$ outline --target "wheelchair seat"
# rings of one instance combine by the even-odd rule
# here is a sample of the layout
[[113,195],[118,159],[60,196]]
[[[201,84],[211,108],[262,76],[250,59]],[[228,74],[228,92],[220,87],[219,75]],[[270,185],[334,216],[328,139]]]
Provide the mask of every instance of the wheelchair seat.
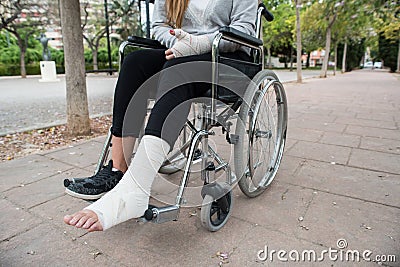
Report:
[[[229,58],[219,55],[218,60],[219,64],[226,65],[235,69],[244,74],[248,79],[236,74],[228,73],[229,74],[220,73],[219,78],[219,84],[223,84],[225,86],[218,86],[218,90],[216,99],[226,104],[231,104],[236,102],[241,97],[227,88],[247,88],[249,82],[262,68],[262,63],[256,63],[249,61]],[[159,49],[166,49],[166,47],[156,40],[134,36],[129,36],[128,39],[129,44],[134,44],[139,45],[144,48]],[[260,40],[251,36],[247,36],[232,28],[228,27],[224,27],[219,30],[227,35],[238,36],[254,44],[259,45]],[[206,97],[211,97],[211,88],[203,95]],[[243,96],[244,92],[238,92]],[[248,60],[252,60],[251,56]]]

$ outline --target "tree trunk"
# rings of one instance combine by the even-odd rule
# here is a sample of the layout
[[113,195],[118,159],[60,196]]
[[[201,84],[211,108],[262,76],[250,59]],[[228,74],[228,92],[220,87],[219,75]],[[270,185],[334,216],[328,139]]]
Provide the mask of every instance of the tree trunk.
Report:
[[272,62],[271,49],[269,45],[267,46],[268,62],[268,68],[271,69],[272,69]]
[[19,34],[18,35],[16,31],[14,34],[15,35],[17,39],[17,43],[20,51],[20,70],[21,78],[26,78],[26,69],[25,62],[26,48],[24,44],[24,41]]
[[325,52],[325,56],[323,60],[323,63],[320,76],[321,78],[325,78],[327,77],[327,73],[329,58],[331,42],[331,27],[329,27],[327,28],[326,37],[326,43]]
[[342,67],[342,73],[345,73],[346,71],[346,66],[347,50],[347,41],[346,39],[344,46],[343,52]]
[[93,50],[92,52],[93,62],[93,70],[98,70],[98,54],[97,50]]
[[20,49],[20,66],[21,78],[26,78],[27,76],[25,62],[25,53],[26,55],[25,49],[21,48]]
[[300,83],[302,82],[302,62],[301,58],[302,52],[301,54],[302,49],[301,38],[300,19],[300,10],[301,0],[296,0],[296,23],[297,43],[297,82]]
[[338,45],[336,41],[335,45],[334,56],[334,69],[333,73],[334,77],[336,75],[337,67],[337,57]]
[[311,51],[307,53],[306,68],[309,68],[310,67],[310,63]]
[[86,135],[90,134],[90,130],[88,106],[86,86],[85,69],[83,42],[83,36],[81,26],[80,5],[79,0],[60,0],[60,11],[64,50],[66,86],[67,106],[67,126],[68,130],[71,135]]
[[292,73],[293,69],[293,46],[291,46],[290,51],[290,70]]
[[398,50],[397,65],[397,70],[395,71],[400,72],[400,37],[399,39],[399,45]]

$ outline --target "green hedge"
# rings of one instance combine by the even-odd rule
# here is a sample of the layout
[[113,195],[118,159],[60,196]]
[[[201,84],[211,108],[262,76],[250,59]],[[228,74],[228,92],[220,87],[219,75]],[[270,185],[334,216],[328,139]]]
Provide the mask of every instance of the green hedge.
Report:
[[[10,46],[12,47],[2,48],[0,46],[0,76],[20,76],[20,52],[18,46]],[[42,58],[41,52],[37,49],[28,48],[25,59],[27,75],[40,75],[40,67],[39,62]],[[57,74],[61,74],[65,73],[64,62],[64,53],[62,50],[58,50],[50,48],[51,52],[51,56],[52,60],[56,62],[56,68]],[[98,67],[101,71],[101,69],[108,69],[108,57],[107,50],[103,48],[99,49],[98,62]],[[92,59],[92,55],[90,50],[86,49],[84,54],[85,56],[86,70],[93,71]],[[118,70],[118,48],[114,48],[112,51],[113,68]]]
[[[352,70],[357,69],[360,67],[360,63],[365,51],[365,41],[364,39],[358,42],[354,42],[350,41],[348,44],[346,56],[346,70],[347,72]],[[343,45],[342,43],[338,45],[338,54],[337,58],[338,62],[338,68],[341,69],[342,67],[343,55],[344,43]]]
[[[7,65],[0,63],[0,76],[17,76],[21,75],[20,70],[20,65]],[[40,75],[40,67],[39,63],[34,63],[32,64],[26,64],[26,69],[27,75]],[[56,70],[57,74],[61,74],[65,73],[65,71],[64,66],[60,65],[56,65]]]
[[[20,66],[18,65],[8,65],[0,63],[0,76],[20,76]],[[26,68],[27,75],[40,75],[40,67],[39,63],[36,63],[32,64],[28,64],[25,66]],[[63,74],[65,73],[65,69],[63,65],[56,65],[56,70],[57,74]],[[99,70],[105,69],[109,69],[108,64],[107,64],[102,63],[98,65]],[[86,71],[92,71],[93,69],[93,65],[87,63],[85,67]],[[117,63],[113,63],[113,68],[117,70],[118,70],[118,66],[119,67]]]
[[386,39],[382,32],[379,35],[379,52],[378,59],[382,59],[385,67],[389,67],[391,72],[395,72],[397,67],[398,42],[400,41],[397,41]]

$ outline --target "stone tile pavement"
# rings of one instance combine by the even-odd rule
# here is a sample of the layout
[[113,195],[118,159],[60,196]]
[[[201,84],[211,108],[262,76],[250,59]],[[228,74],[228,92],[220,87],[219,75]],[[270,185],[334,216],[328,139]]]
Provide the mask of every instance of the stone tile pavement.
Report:
[[[62,180],[67,177],[90,175],[93,171],[104,137],[90,140],[74,146],[32,155],[0,164],[0,266],[217,266],[221,264],[228,266],[277,266],[294,264],[295,250],[301,255],[303,251],[315,251],[318,258],[325,257],[320,261],[300,261],[297,266],[374,266],[378,263],[363,261],[357,262],[345,261],[346,252],[371,250],[371,260],[379,255],[396,257],[396,262],[381,262],[382,266],[400,266],[400,76],[385,72],[368,70],[349,73],[326,79],[310,79],[301,84],[289,83],[285,84],[289,102],[289,124],[287,145],[282,164],[275,181],[265,193],[254,199],[247,199],[236,187],[233,213],[226,226],[216,233],[211,233],[202,228],[198,217],[200,212],[194,207],[182,209],[179,221],[160,225],[139,223],[133,220],[117,226],[103,233],[89,233],[64,225],[62,217],[86,206],[87,202],[67,196],[63,191]],[[157,183],[155,196],[173,199],[171,187]],[[330,257],[340,256],[336,261],[330,259],[328,254],[320,254],[325,250],[338,249],[337,243],[339,239],[345,240],[348,246]],[[271,251],[285,250],[287,254],[279,254],[289,262],[280,261],[277,252],[264,261],[264,252],[257,256],[258,252],[267,248]],[[222,263],[216,253],[228,253],[228,260]],[[174,183],[178,181],[179,176],[175,175],[167,179]]]

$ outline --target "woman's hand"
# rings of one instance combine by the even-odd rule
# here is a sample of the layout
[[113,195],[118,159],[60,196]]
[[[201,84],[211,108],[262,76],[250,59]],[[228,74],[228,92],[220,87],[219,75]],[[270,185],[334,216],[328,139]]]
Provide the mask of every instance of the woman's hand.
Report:
[[177,57],[181,57],[194,55],[198,55],[210,52],[211,50],[211,45],[210,41],[207,36],[203,35],[202,36],[198,36],[190,34],[180,29],[176,29],[174,30],[170,30],[170,34],[175,36],[178,40],[175,43],[172,48],[168,49],[165,53],[166,55],[166,59],[169,60]]
[[172,59],[176,57],[174,56],[173,53],[171,49],[169,49],[165,51],[166,58],[167,60],[171,60]]

